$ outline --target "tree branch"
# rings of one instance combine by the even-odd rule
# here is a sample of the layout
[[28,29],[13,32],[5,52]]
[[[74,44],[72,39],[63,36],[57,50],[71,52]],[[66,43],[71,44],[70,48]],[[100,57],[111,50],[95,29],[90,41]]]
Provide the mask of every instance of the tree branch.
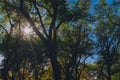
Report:
[[45,32],[46,37],[48,37],[48,35],[45,29],[45,27],[43,23],[41,15],[39,10],[37,6],[36,7],[36,2],[34,1],[33,3],[36,10],[37,10],[37,14],[38,14],[41,25],[43,29],[44,34]]
[[46,42],[46,38],[42,35],[36,27],[29,14],[24,10],[23,5],[23,0],[20,0],[20,7],[18,8],[27,20],[35,32],[39,37],[40,38],[41,38],[44,43],[47,44]]
[[56,32],[58,30],[60,26],[63,22],[62,20],[56,27]]
[[58,8],[58,4],[56,3],[55,5],[55,2],[51,2],[52,4],[53,12],[52,19],[49,29],[49,36],[51,40],[52,36],[52,30],[55,29],[55,23],[57,18]]
[[[11,35],[13,31],[13,25],[11,21],[10,15],[7,8],[5,10],[7,14],[9,20],[10,26],[11,24],[10,31],[9,35]],[[7,7],[7,2],[5,0],[5,4]]]
[[0,24],[1,28],[5,31],[7,35],[9,35],[8,31]]
[[46,9],[46,12],[47,10],[49,14],[52,18],[52,14],[48,8],[42,5],[37,3],[37,5],[45,9]]
[[115,22],[110,18],[109,13],[108,16],[107,16],[110,22],[114,25],[120,26],[120,24]]

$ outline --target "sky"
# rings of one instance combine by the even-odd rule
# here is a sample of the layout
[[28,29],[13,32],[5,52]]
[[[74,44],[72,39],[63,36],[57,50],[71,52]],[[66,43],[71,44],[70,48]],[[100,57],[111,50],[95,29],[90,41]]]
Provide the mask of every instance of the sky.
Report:
[[1,65],[1,61],[5,58],[1,55],[0,56],[0,63]]

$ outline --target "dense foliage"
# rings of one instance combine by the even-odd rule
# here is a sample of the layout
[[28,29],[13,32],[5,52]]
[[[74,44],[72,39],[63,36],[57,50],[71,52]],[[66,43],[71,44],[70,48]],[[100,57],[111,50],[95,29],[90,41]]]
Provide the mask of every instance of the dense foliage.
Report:
[[[1,65],[0,70],[0,79],[5,80],[119,80],[120,78],[120,31],[119,33],[120,27],[120,1],[116,0],[111,0],[111,2],[103,0],[99,0],[96,4],[94,0],[0,0],[0,53],[4,58]],[[91,57],[95,57],[95,61],[92,60]],[[89,63],[91,59],[91,63]]]

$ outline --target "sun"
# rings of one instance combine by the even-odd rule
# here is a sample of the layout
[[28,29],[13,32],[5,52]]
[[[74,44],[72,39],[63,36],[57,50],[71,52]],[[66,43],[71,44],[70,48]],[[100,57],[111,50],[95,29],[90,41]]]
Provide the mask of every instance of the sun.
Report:
[[28,40],[32,38],[34,35],[34,31],[32,27],[33,26],[29,26],[31,25],[27,22],[23,22],[25,23],[22,23],[21,28],[21,36],[24,40]]
[[26,27],[23,29],[24,35],[30,35],[32,31],[32,29],[28,27]]
[[24,39],[29,38],[33,35],[33,31],[31,27],[26,26],[26,28],[25,26],[22,30],[23,37]]

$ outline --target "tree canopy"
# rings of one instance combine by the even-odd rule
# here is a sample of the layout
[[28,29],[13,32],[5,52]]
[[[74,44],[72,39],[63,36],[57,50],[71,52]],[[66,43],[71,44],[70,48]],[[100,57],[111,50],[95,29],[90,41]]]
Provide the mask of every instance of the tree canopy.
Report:
[[[0,50],[1,54],[4,58],[1,65],[0,69],[0,79],[5,80],[89,80],[120,80],[120,67],[119,69],[120,63],[120,31],[119,33],[120,27],[119,21],[120,19],[120,1],[116,0],[111,0],[111,2],[100,0],[96,3],[92,0],[1,0],[0,3]],[[94,55],[97,59],[95,57],[95,63],[90,58],[94,57]],[[91,65],[88,60],[93,62]]]

